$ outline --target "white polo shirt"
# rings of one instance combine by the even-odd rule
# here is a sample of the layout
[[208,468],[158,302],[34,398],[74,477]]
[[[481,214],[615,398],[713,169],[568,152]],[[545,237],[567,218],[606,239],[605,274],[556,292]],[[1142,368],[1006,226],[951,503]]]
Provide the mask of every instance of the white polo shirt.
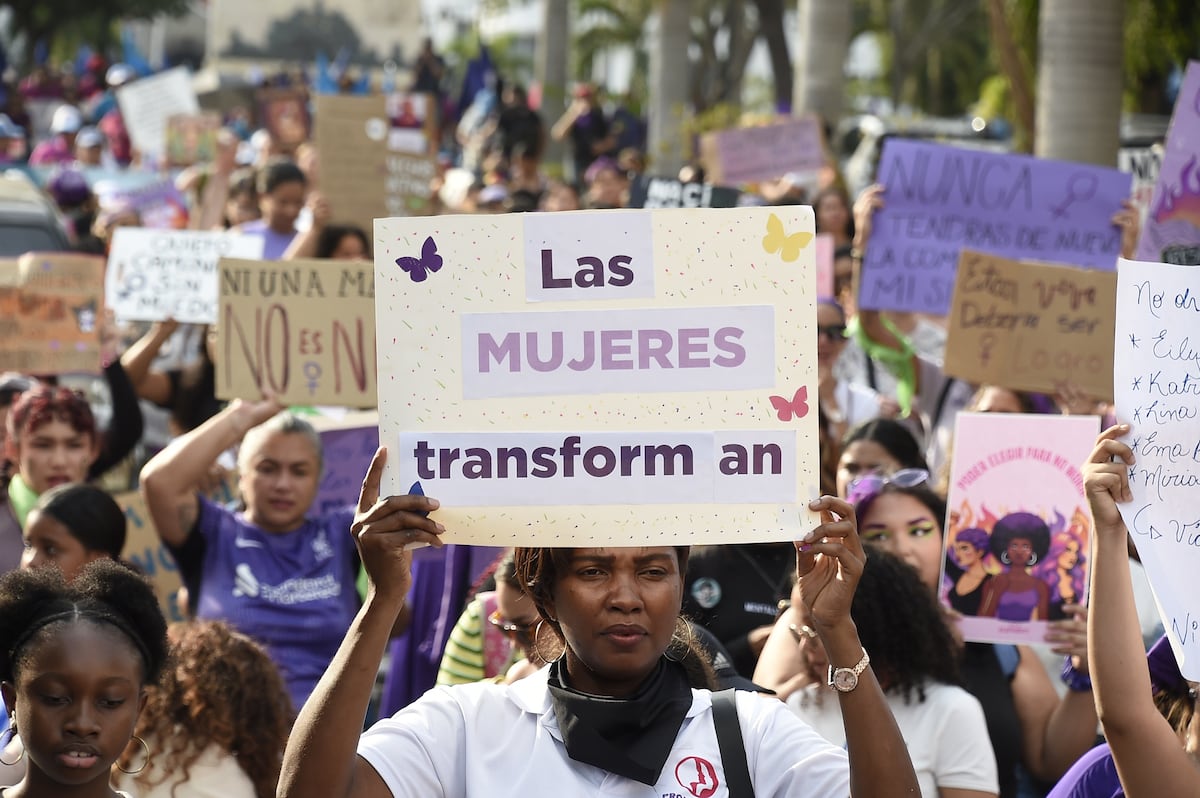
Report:
[[[380,774],[394,796],[465,798],[521,798],[550,794],[557,798],[604,795],[634,798],[726,798],[728,792],[711,714],[711,693],[693,689],[693,701],[656,785],[651,787],[568,758],[547,689],[547,667],[536,674],[512,685],[481,683],[435,688],[388,720],[379,721],[362,735],[357,752]],[[849,765],[845,751],[827,742],[776,699],[739,691],[737,709],[747,755],[748,768],[757,798],[800,796],[807,798],[843,798],[849,795]]]

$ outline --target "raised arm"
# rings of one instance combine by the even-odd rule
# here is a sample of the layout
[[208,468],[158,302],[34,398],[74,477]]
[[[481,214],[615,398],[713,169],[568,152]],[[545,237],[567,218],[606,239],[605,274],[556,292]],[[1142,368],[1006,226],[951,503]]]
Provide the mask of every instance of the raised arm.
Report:
[[158,355],[162,347],[178,328],[178,322],[168,320],[154,323],[147,332],[132,345],[121,357],[121,363],[138,396],[148,400],[159,406],[164,406],[170,401],[172,389],[169,377],[164,373],[151,370],[152,363]]
[[1102,432],[1083,469],[1085,487],[1096,529],[1092,550],[1091,603],[1089,615],[1089,660],[1097,709],[1125,794],[1130,797],[1200,795],[1200,772],[1171,727],[1155,707],[1135,603],[1126,550],[1127,530],[1116,503],[1132,501],[1127,469],[1135,464],[1134,452],[1120,438],[1129,431],[1128,425],[1119,425]]
[[886,324],[880,311],[867,309],[863,309],[860,296],[861,286],[861,267],[872,228],[874,213],[884,207],[883,193],[885,188],[877,183],[864,190],[855,201],[853,209],[855,224],[855,234],[852,246],[853,276],[853,290],[858,310],[858,318],[864,335],[872,342],[885,348],[903,352],[911,349],[907,342],[898,335],[893,328]]
[[803,600],[798,587],[793,588],[791,605],[780,614],[760,654],[752,678],[755,683],[773,690],[780,700],[785,700],[788,696],[812,682],[805,668],[802,646],[807,640],[812,627],[807,626],[801,610]]
[[199,505],[196,488],[220,454],[234,445],[252,428],[272,417],[283,408],[276,400],[272,398],[253,403],[238,400],[200,426],[175,440],[147,463],[141,473],[141,491],[158,534],[170,546],[179,547],[186,541],[198,517]]
[[[822,512],[823,523],[797,544],[797,575],[804,604],[834,668],[854,668],[866,654],[850,614],[851,601],[866,562],[866,556],[857,532],[853,507],[842,500],[826,496],[809,504],[811,509]],[[921,795],[917,778],[903,738],[872,669],[868,666],[862,670],[853,689],[837,692],[843,719],[850,762],[851,793],[854,798],[910,798]]]
[[277,794],[289,798],[393,798],[379,774],[356,752],[369,699],[394,621],[403,608],[411,582],[411,544],[426,543],[440,547],[442,526],[426,516],[439,505],[436,500],[414,495],[378,497],[386,449],[378,449],[362,486],[358,508],[351,531],[369,579],[366,599],[330,665],[300,712],[286,746]]
[[332,219],[332,210],[328,201],[320,192],[314,191],[309,194],[308,203],[312,216],[312,222],[308,229],[296,235],[284,254],[282,260],[290,260],[317,257],[317,246],[321,235]]

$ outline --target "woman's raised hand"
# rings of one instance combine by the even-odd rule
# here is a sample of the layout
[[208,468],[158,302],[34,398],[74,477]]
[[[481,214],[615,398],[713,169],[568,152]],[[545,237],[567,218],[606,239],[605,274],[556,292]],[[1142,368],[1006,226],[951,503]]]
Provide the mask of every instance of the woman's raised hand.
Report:
[[818,630],[835,626],[850,619],[851,600],[866,563],[866,555],[857,532],[857,524],[852,506],[843,500],[830,496],[825,496],[809,503],[810,509],[821,512],[822,522],[801,541],[796,542],[798,587],[810,619]]
[[357,510],[350,529],[369,579],[370,589],[377,595],[403,603],[411,585],[411,551],[418,543],[442,547],[441,535],[445,527],[428,517],[428,513],[439,508],[438,500],[419,495],[407,494],[379,499],[379,491],[387,449],[381,446],[376,452],[362,484]]
[[1098,436],[1096,445],[1083,467],[1084,486],[1098,534],[1108,531],[1125,535],[1126,529],[1117,504],[1132,501],[1133,497],[1129,482],[1128,470],[1137,462],[1134,453],[1128,445],[1119,439],[1130,431],[1129,425],[1119,424],[1105,430]]
[[278,397],[273,394],[268,394],[258,401],[251,401],[240,399],[234,401],[234,416],[239,435],[244,435],[251,429],[268,420],[286,408],[286,405],[279,401]]

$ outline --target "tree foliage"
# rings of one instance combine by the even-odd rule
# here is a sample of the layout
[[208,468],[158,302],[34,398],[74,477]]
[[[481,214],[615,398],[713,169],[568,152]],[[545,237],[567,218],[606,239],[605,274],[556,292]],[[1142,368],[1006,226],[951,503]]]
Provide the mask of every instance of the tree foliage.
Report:
[[32,58],[33,44],[40,41],[52,49],[56,38],[70,31],[93,31],[98,40],[87,42],[102,49],[110,43],[108,35],[114,22],[153,18],[161,14],[176,15],[186,11],[189,0],[4,0],[0,5],[11,10],[10,31],[14,37],[25,37],[27,58]]

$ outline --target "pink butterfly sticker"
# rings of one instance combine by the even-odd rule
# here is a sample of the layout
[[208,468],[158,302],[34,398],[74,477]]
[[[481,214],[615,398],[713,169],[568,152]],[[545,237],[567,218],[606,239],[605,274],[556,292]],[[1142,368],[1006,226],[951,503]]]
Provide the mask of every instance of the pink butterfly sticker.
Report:
[[775,395],[770,395],[770,401],[777,413],[778,419],[785,422],[802,419],[808,415],[810,409],[807,400],[807,386],[801,386],[794,394],[791,400]]

